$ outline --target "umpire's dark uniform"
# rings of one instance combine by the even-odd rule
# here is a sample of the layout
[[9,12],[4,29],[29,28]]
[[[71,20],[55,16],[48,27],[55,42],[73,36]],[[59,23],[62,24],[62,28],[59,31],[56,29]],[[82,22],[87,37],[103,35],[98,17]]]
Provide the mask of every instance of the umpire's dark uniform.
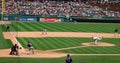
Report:
[[114,29],[116,30],[113,32],[118,33],[118,29]]
[[18,47],[16,43],[11,49],[10,55],[18,55]]
[[6,28],[6,32],[10,32],[10,26],[7,26]]

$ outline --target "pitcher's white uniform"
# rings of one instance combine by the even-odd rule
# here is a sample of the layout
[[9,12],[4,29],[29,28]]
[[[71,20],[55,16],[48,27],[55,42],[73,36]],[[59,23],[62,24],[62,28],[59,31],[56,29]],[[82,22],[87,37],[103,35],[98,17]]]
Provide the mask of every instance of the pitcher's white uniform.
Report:
[[94,43],[94,45],[97,45],[97,41],[102,39],[102,37],[93,37]]

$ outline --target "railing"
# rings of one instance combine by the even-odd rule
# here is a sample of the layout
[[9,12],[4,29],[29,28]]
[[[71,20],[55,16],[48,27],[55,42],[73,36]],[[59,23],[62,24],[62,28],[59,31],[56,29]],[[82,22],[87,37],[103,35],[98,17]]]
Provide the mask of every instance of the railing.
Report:
[[[49,21],[52,22],[75,22],[73,21],[82,22],[96,22],[100,23],[98,22],[107,23],[120,23],[120,18],[108,17],[103,16],[105,17],[91,17],[83,16],[85,17],[81,16],[71,16],[67,17],[63,16],[49,16],[45,17],[47,16],[33,15],[16,15],[18,14],[14,15],[10,14],[12,15],[4,15],[4,20],[7,21],[17,21],[15,20],[20,21],[29,21],[27,22],[33,21],[37,21],[35,22],[39,21],[37,22],[45,20],[47,22],[46,20],[48,20],[49,23]],[[0,19],[2,17],[0,13]],[[52,21],[53,20],[55,21]],[[57,20],[59,21],[56,21]]]

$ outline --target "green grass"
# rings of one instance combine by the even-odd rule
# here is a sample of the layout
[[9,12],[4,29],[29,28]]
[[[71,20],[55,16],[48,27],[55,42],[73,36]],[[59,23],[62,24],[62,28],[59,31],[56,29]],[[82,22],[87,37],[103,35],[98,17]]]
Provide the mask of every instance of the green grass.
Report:
[[0,41],[0,49],[5,49],[13,47],[12,46],[12,42],[9,40],[3,40],[5,41]]
[[34,44],[35,49],[46,50],[52,49],[63,48],[70,47],[79,46],[82,44],[80,43],[91,41],[92,43],[92,38],[66,38],[62,37],[60,38],[52,37],[54,38],[50,37],[46,37],[48,38],[17,38],[19,42],[23,45],[23,47],[27,48],[27,45],[28,41],[32,42],[33,46]]
[[46,28],[48,31],[59,32],[57,31],[61,32],[59,31],[66,32],[102,32],[109,33],[113,33],[116,28],[120,29],[120,24],[96,24],[98,23],[94,24],[96,23],[90,23],[92,24],[86,23],[87,24],[83,23],[76,24],[72,23],[48,23],[34,22],[16,22],[18,23],[14,22],[10,25],[12,31],[42,31],[43,28]]
[[119,51],[120,47],[120,43],[119,45],[120,39],[118,38],[119,39],[115,38],[114,39],[112,38],[102,38],[104,39],[100,40],[100,42],[104,42],[114,44],[117,46],[109,47],[102,47],[96,46],[98,47],[91,47],[93,46],[90,47],[78,48],[66,50],[61,50],[57,52],[63,52],[67,53],[65,52],[70,53],[83,54],[120,54],[120,49]]
[[[35,31],[42,31],[43,28],[45,28],[48,30],[46,31],[59,32],[96,32],[103,33],[101,32],[108,33],[113,33],[116,28],[118,28],[120,31],[120,24],[108,24],[86,23],[80,23],[76,24],[72,23],[49,23],[33,22],[12,22],[12,24],[10,24],[11,31],[15,32],[22,31],[20,32]],[[76,46],[80,46],[82,42],[88,42],[92,41],[91,38],[51,38],[47,37],[49,38],[18,38],[18,39],[22,45],[23,46],[26,48],[27,48],[27,41],[31,41],[36,49],[45,50],[61,48],[71,47]],[[120,39],[103,39],[102,42],[106,42],[115,44],[118,46],[112,47],[95,47],[83,48],[79,48],[67,50],[58,51],[58,52],[73,53],[78,53],[76,54],[82,53],[80,54],[87,53],[85,54],[89,53],[89,54],[93,53],[100,54],[98,53],[103,53],[107,54],[112,53],[112,54],[114,53],[118,54],[120,53],[119,48],[120,50],[120,43],[119,45]],[[17,57],[19,58],[0,58],[0,63],[65,63],[65,57],[63,58],[21,58]],[[82,62],[87,63],[120,63],[120,56],[73,56],[73,63],[78,63]],[[0,49],[4,49],[9,48],[13,45],[12,44],[10,40],[5,40],[2,34],[5,30],[5,26],[7,25],[0,25]]]
[[[72,56],[73,62],[74,63],[119,63],[120,61],[120,56]],[[0,58],[0,63],[65,63],[65,57],[61,58],[50,58],[52,59],[48,58],[50,59],[42,58],[21,58],[17,57],[19,58]]]
[[120,47],[86,47],[84,48],[79,48],[66,50],[57,51],[60,52],[68,53],[81,54],[120,54],[120,49],[119,51]]
[[4,49],[9,48],[13,45],[12,44],[10,40],[5,40],[3,36],[2,32],[5,31],[5,27],[4,29],[5,26],[4,25],[0,25],[0,49]]
[[[49,31],[56,32],[61,32],[59,31],[64,32],[100,32],[109,33],[113,33],[116,28],[120,29],[120,24],[102,24],[98,23],[100,24],[94,23],[89,23],[91,24],[87,23],[80,23],[76,24],[72,23],[49,23],[35,22],[12,22],[12,24],[6,24],[10,26],[12,32],[13,30],[13,32],[16,31],[16,32],[20,31],[24,32],[29,31],[42,31],[43,28],[46,28],[48,32]],[[7,25],[0,25],[0,49],[3,48],[1,49],[6,48],[8,48],[12,46],[12,45],[9,40],[5,40],[2,34],[2,32],[6,31],[5,30],[5,26]]]
[[[33,23],[29,22],[19,22],[17,23],[15,22],[11,24],[12,30],[15,31],[42,31],[42,27],[43,29],[44,27],[49,31],[55,31],[53,32],[57,31],[70,32],[100,32],[113,33],[114,29],[116,28],[120,28],[120,24],[94,24],[96,23],[91,24],[93,23],[89,24],[81,23],[77,24],[71,23],[47,23],[31,22]],[[93,42],[92,41],[91,39],[85,39],[81,38],[83,39],[75,38],[77,39],[73,38],[69,39],[70,38],[60,38],[62,39],[56,38],[38,38],[34,39],[30,38],[20,38],[22,39],[18,39],[21,43],[23,46],[24,47],[28,48],[27,47],[27,41],[29,41],[33,42],[33,46],[34,44],[35,46],[34,45],[35,49],[46,50],[52,49],[63,48],[77,46],[79,46],[81,42],[91,42],[89,41]],[[105,39],[107,40],[102,41],[105,42],[112,42],[112,40],[114,44],[114,41],[118,46],[118,44],[120,40],[112,39],[114,40]],[[71,53],[79,53],[80,51],[77,49],[76,49],[77,51],[75,52],[71,50],[70,49]],[[88,50],[92,51],[92,47],[90,50],[88,47],[87,51]],[[65,52],[69,52],[69,50],[65,50]],[[101,51],[100,53],[103,53],[101,49]],[[98,47],[100,50],[101,48]],[[81,52],[81,53],[85,53],[83,52]],[[102,50],[103,49],[105,48],[102,48]],[[116,42],[117,40],[117,44]],[[107,49],[109,49],[108,47]],[[62,52],[64,52],[63,50]],[[90,51],[89,53],[91,53]],[[95,53],[97,53],[96,51]]]
[[[54,49],[65,48],[70,47],[81,46],[81,43],[90,42],[92,42],[92,38],[59,38],[61,37],[57,38],[54,37],[50,38],[52,37],[49,37],[45,38],[18,38],[19,42],[23,45],[23,47],[27,48],[27,42],[30,41],[32,42],[35,48],[35,49],[46,50]],[[117,46],[109,47],[97,47],[99,46],[95,47],[91,47],[77,48],[73,49],[63,50],[57,51],[60,52],[69,53],[84,54],[120,54],[120,49],[119,51],[120,47],[120,44],[119,43],[120,39],[116,38],[102,38],[104,39],[100,40],[100,42],[104,42],[114,44]]]

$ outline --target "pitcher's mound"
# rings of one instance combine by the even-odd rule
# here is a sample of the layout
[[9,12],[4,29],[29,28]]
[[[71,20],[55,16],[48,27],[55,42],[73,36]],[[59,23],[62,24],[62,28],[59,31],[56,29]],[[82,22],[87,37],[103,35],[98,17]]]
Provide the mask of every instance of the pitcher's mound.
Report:
[[93,42],[89,42],[87,43],[82,43],[82,45],[87,46],[116,46],[113,44],[103,42],[99,42],[95,45]]

